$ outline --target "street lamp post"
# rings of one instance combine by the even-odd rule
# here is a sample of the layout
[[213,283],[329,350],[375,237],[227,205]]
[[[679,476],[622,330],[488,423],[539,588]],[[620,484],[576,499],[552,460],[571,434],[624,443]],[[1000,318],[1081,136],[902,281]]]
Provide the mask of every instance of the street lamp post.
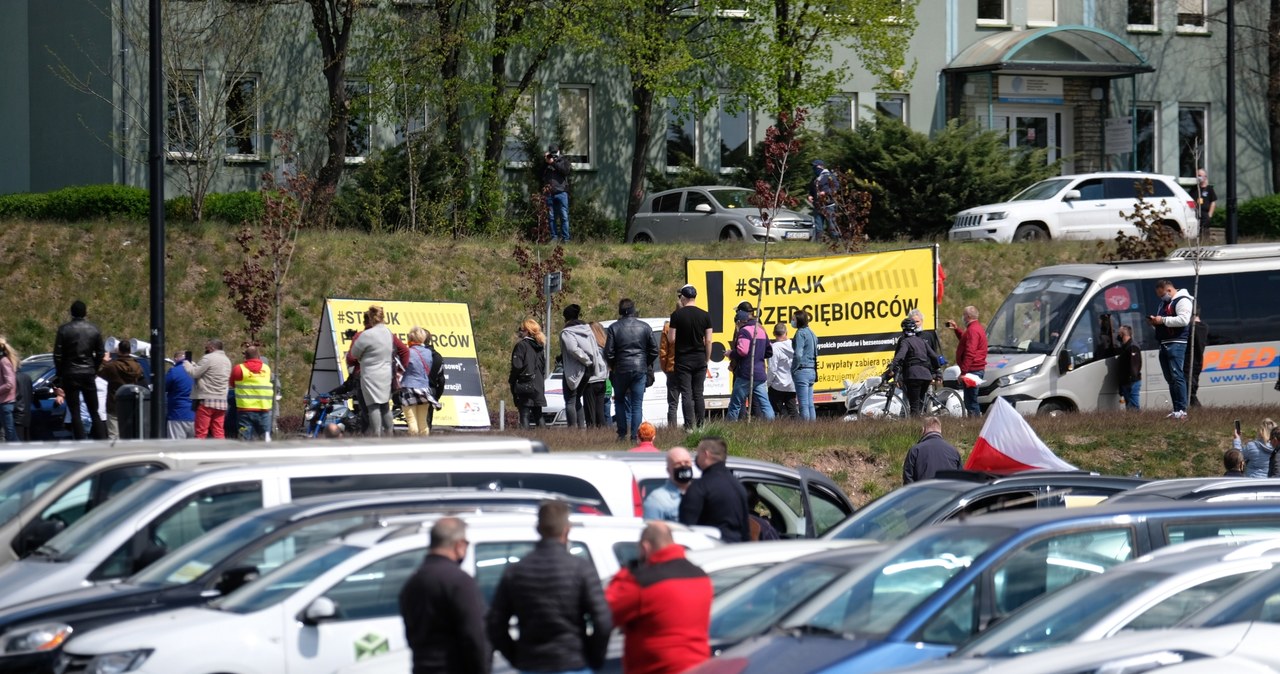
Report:
[[1225,110],[1226,118],[1226,137],[1225,141],[1226,163],[1226,243],[1231,244],[1237,243],[1238,234],[1237,223],[1237,195],[1236,191],[1237,173],[1236,150],[1236,99],[1235,35],[1236,29],[1234,0],[1227,0],[1226,5],[1226,66],[1227,70]]
[[149,0],[149,107],[148,122],[149,144],[149,168],[148,183],[150,194],[150,302],[151,384],[150,429],[152,438],[163,438],[167,427],[165,410],[164,363],[166,352],[164,332],[165,248],[164,221],[164,133],[166,93],[162,65],[161,42],[161,22],[162,0]]

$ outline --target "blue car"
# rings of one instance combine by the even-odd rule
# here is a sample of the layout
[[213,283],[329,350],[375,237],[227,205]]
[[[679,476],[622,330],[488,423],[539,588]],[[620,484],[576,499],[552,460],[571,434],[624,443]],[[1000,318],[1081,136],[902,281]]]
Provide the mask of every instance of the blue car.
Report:
[[[57,404],[54,389],[55,369],[52,354],[38,354],[24,359],[19,366],[19,371],[27,374],[32,382],[33,397],[30,426],[31,441],[72,439],[73,435],[64,422],[66,411],[66,404]],[[149,382],[151,375],[151,365],[148,357],[134,356],[143,369],[145,379]]]
[[1166,545],[1196,539],[1280,534],[1280,504],[1258,502],[1225,504],[1186,503],[1140,504],[1000,513],[935,525],[914,533],[826,588],[782,618],[770,631],[726,651],[722,657],[690,671],[705,674],[757,674],[781,672],[792,674],[867,674],[943,657],[961,644],[1031,600]]

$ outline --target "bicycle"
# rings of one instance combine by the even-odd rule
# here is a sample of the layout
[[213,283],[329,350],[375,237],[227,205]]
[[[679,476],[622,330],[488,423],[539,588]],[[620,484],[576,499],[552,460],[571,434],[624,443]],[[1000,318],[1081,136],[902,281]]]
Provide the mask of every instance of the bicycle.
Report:
[[[909,410],[903,390],[897,383],[898,377],[894,376],[882,380],[873,385],[873,389],[863,400],[858,409],[858,418],[878,419],[885,418],[907,418]],[[963,398],[958,390],[960,373],[958,366],[950,366],[944,371],[942,387],[932,386],[927,390],[922,411],[922,416],[959,417],[964,416]]]

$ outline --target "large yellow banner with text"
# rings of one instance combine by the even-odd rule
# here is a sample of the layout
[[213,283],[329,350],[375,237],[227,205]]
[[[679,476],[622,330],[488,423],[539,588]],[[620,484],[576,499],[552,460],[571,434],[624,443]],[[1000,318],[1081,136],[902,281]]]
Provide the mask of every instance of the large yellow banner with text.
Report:
[[690,259],[686,261],[687,282],[698,288],[700,300],[705,295],[716,342],[723,345],[732,338],[734,312],[741,301],[747,301],[757,308],[758,321],[771,334],[774,323],[789,323],[793,313],[802,308],[812,316],[810,326],[817,338],[818,378],[815,387],[815,402],[831,402],[842,389],[842,379],[859,376],[866,369],[887,367],[904,319],[913,308],[922,311],[926,330],[935,325],[937,252],[935,246],[865,254],[768,260],[762,269],[760,259],[722,260]]

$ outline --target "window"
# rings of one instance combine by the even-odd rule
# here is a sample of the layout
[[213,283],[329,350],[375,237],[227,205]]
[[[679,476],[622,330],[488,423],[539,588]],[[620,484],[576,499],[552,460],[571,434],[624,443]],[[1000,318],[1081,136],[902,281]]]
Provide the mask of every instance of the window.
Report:
[[1206,11],[1206,0],[1178,0],[1177,7],[1177,29],[1181,31],[1200,32],[1207,30],[1205,21]]
[[230,157],[249,158],[258,158],[261,153],[261,113],[258,97],[258,77],[253,75],[243,75],[228,82],[227,89],[227,98],[224,112],[225,120],[226,155]]
[[320,519],[302,526],[251,552],[235,562],[236,566],[255,568],[260,575],[264,575],[290,560],[356,527],[373,526],[378,517],[370,515],[346,515]]
[[324,595],[337,605],[337,621],[356,620],[399,616],[399,593],[409,578],[421,563],[423,556],[423,550],[414,549],[380,560],[353,573],[328,590]]
[[827,132],[853,129],[855,125],[857,105],[856,93],[843,93],[827,99],[823,113],[823,123]]
[[166,133],[166,150],[172,158],[194,158],[198,150],[200,127],[200,105],[202,94],[200,73],[179,73],[167,80]]
[[966,641],[978,632],[976,604],[975,599],[976,589],[974,584],[970,584],[966,589],[951,599],[943,609],[929,620],[920,632],[918,640],[930,643],[941,644],[958,645]]
[[1138,104],[1136,111],[1135,125],[1136,133],[1136,155],[1134,162],[1133,170],[1145,172],[1154,172],[1157,164],[1157,157],[1158,137],[1157,110],[1155,106],[1150,104]]
[[1179,177],[1195,177],[1197,169],[1208,165],[1206,149],[1207,129],[1207,110],[1205,106],[1191,105],[1182,105],[1179,110],[1178,128],[1179,168]]
[[750,154],[751,126],[750,112],[746,110],[739,110],[732,112],[725,107],[724,99],[721,98],[718,114],[719,118],[720,141],[719,146],[721,171],[740,169],[745,167]]
[[[522,164],[531,161],[523,141],[532,136],[535,118],[535,103],[532,91],[526,91],[517,97],[514,109],[507,125],[506,136],[504,143],[503,160],[509,164]],[[513,88],[508,88],[508,94],[513,93]]]
[[367,158],[372,146],[372,135],[371,112],[369,108],[369,100],[371,93],[371,87],[367,82],[350,80],[345,83],[346,93],[349,103],[345,158],[348,163],[361,163]]
[[1056,4],[1057,0],[1028,0],[1027,11],[1027,21],[1029,25],[1037,26],[1052,25],[1056,25],[1057,21],[1056,8]]
[[1137,27],[1150,28],[1154,28],[1156,24],[1155,19],[1155,0],[1128,0],[1127,22],[1130,28]]
[[697,212],[697,206],[704,205],[709,206],[714,213],[714,207],[709,196],[701,192],[692,190],[687,192],[682,212],[691,213]]
[[584,86],[563,86],[559,92],[559,104],[560,122],[564,128],[565,135],[564,139],[565,147],[564,152],[571,164],[582,165],[590,165],[592,157],[591,152],[592,135],[591,130],[592,123],[591,88]]
[[876,106],[877,113],[897,119],[905,124],[908,123],[907,108],[908,95],[904,94],[886,94],[882,93],[877,95]]
[[809,500],[811,511],[810,515],[813,519],[815,535],[821,536],[850,514],[836,496],[816,487],[810,482]]
[[1088,577],[1097,575],[1133,556],[1133,533],[1129,528],[1068,533],[1038,540],[1014,553],[1001,562],[994,575],[994,609],[997,616],[1007,615],[1033,599]]
[[674,213],[679,211],[682,193],[680,192],[672,192],[672,193],[664,195],[655,199],[653,205],[653,212],[658,213]]
[[[508,541],[480,543],[473,545],[476,569],[475,578],[486,604],[491,604],[497,587],[508,565],[515,564],[534,549],[535,545],[534,541]],[[592,561],[591,555],[585,544],[575,541],[569,541],[570,554]],[[620,564],[624,555],[619,555]],[[418,550],[419,560],[422,553]],[[633,547],[638,545],[632,542]]]
[[1166,537],[1169,545],[1205,538],[1223,538],[1232,539],[1263,536],[1274,536],[1280,533],[1280,522],[1270,518],[1255,519],[1251,521],[1240,516],[1219,521],[1201,520],[1166,524],[1165,529]]
[[70,526],[86,513],[122,491],[138,480],[151,473],[163,470],[163,466],[154,464],[127,466],[106,470],[83,481],[64,493],[40,515],[40,520],[55,520],[61,522],[63,527]]
[[986,23],[1003,24],[1007,23],[1007,13],[1006,0],[978,0],[977,7],[977,19],[979,23]]
[[696,143],[697,139],[697,124],[691,113],[678,111],[678,102],[673,99],[668,99],[668,108],[666,114],[666,143],[665,158],[667,170],[677,170],[697,165]]
[[415,489],[448,487],[447,475],[436,473],[405,472],[407,473],[379,474],[336,475],[289,478],[291,498],[296,499],[312,496],[349,492],[379,491],[393,489]]

